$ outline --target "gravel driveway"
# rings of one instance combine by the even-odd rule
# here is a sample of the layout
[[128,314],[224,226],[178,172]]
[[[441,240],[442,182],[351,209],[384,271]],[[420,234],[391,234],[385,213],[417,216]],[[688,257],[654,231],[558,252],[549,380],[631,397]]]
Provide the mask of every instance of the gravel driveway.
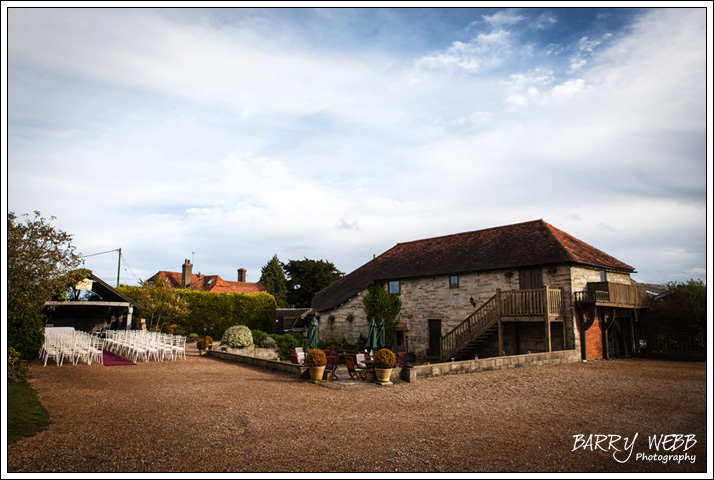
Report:
[[[49,429],[7,447],[8,472],[484,472],[493,471],[518,472],[706,472],[706,364],[632,359],[525,368],[441,377],[383,387],[372,384],[336,389],[281,374],[194,354],[186,360],[142,363],[136,366],[30,365],[30,382],[53,420]],[[686,461],[636,460],[636,454],[657,454],[647,437],[668,434],[693,435],[687,443],[668,442],[677,449],[659,454],[689,455]],[[591,448],[574,448],[576,435],[584,435],[580,444],[597,435],[638,436],[628,451],[622,441],[591,443]]]

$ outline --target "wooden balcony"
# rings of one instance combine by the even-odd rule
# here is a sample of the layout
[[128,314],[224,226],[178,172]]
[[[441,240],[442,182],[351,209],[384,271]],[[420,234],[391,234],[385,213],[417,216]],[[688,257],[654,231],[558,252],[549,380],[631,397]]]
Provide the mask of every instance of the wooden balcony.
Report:
[[650,305],[650,298],[646,291],[646,285],[631,285],[606,282],[589,282],[586,287],[586,291],[574,292],[574,301],[576,305],[591,304],[598,306],[626,308],[648,308]]

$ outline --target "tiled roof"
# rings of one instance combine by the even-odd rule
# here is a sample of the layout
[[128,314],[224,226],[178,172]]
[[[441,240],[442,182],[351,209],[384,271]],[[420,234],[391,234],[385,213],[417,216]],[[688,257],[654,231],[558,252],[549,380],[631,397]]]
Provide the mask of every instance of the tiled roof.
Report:
[[[243,293],[250,294],[268,292],[267,287],[259,283],[230,281],[223,280],[219,275],[202,275],[192,274],[190,289],[216,293]],[[167,279],[173,288],[182,288],[182,274],[179,272],[160,271],[150,278],[158,277]]]
[[541,220],[397,244],[396,246],[357,269],[316,294],[311,305],[317,312],[333,308],[348,300],[377,280],[392,280],[438,275],[460,274],[510,268],[519,268],[561,264],[582,264],[623,271],[632,272],[632,267]]

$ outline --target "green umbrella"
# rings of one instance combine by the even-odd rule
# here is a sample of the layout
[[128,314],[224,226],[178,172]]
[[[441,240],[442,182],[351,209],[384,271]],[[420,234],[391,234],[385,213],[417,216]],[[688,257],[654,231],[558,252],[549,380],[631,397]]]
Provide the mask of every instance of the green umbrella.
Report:
[[377,343],[377,330],[375,321],[372,318],[369,325],[369,329],[366,343],[366,347],[371,350],[375,350]]
[[311,349],[317,348],[318,342],[318,322],[316,318],[313,318],[309,325],[308,340],[308,347]]
[[376,338],[375,349],[378,350],[384,348],[385,342],[385,323],[383,318],[378,325]]

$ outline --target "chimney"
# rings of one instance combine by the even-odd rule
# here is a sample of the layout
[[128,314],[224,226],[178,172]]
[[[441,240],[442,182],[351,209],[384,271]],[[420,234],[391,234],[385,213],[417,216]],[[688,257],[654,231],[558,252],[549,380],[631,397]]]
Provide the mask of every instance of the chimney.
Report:
[[247,270],[243,268],[239,268],[241,269],[238,269],[238,282],[246,282],[246,276]]
[[192,265],[187,258],[182,266],[182,288],[189,288],[191,284],[192,274]]

